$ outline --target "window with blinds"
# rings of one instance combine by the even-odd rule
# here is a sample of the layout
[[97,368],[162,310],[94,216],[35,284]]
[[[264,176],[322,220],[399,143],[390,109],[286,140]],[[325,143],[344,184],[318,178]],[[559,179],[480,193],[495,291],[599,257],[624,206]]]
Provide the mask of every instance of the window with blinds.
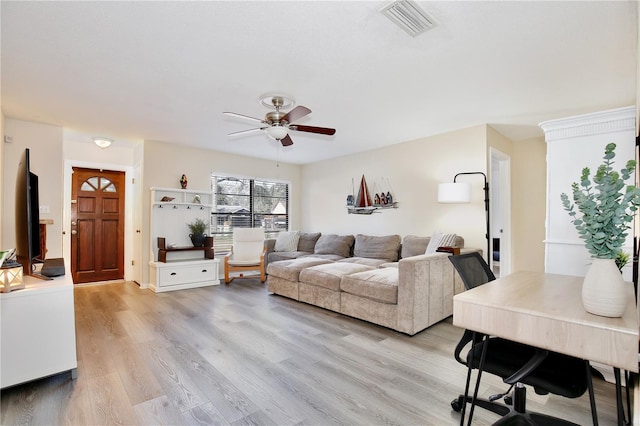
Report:
[[274,238],[278,232],[288,230],[289,222],[289,183],[244,178],[231,176],[218,176],[214,175],[211,180],[214,193],[214,203],[211,222],[211,233],[214,237],[214,248],[216,253],[224,254],[228,252],[232,243],[232,235],[234,227],[260,227],[265,229],[266,238]]

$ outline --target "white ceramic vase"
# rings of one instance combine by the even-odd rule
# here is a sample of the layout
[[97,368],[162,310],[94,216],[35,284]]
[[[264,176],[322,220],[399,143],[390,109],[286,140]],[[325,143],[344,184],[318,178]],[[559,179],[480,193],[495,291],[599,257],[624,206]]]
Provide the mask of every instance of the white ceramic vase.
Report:
[[585,309],[590,313],[601,316],[610,317],[620,317],[624,312],[627,303],[626,296],[626,285],[622,276],[615,263],[615,259],[605,259],[591,258],[592,262],[583,281],[582,294],[582,298]]

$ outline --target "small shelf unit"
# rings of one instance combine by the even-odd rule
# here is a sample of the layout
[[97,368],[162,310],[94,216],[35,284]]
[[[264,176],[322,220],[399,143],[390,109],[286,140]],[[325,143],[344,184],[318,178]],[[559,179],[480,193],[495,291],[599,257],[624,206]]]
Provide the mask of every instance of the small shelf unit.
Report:
[[150,248],[150,280],[149,287],[154,291],[159,292],[215,285],[219,285],[219,260],[214,259],[213,237],[206,237],[205,247],[194,247],[189,237],[189,229],[187,224],[199,218],[210,224],[213,205],[213,193],[209,191],[165,188],[151,188],[151,212],[150,225],[151,229]]

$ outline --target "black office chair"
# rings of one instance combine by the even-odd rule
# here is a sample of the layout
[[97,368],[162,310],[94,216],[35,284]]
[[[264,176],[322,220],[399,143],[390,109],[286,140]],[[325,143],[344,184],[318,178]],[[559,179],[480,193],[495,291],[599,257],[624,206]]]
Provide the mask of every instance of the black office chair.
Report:
[[[591,367],[588,361],[504,339],[466,330],[455,350],[454,355],[457,361],[468,367],[467,379],[464,394],[451,402],[452,408],[456,411],[461,411],[461,426],[464,422],[466,402],[471,402],[469,425],[476,405],[503,416],[495,425],[542,424],[576,425],[571,422],[539,413],[527,412],[525,408],[526,392],[524,385],[531,385],[537,393],[542,395],[550,393],[571,398],[581,397],[588,389],[594,426],[598,425],[592,381]],[[496,279],[490,268],[479,253],[476,252],[448,257],[460,276],[467,290]],[[491,396],[488,400],[477,398],[482,371],[499,376],[510,386],[506,393]],[[469,396],[469,391],[472,369],[479,369],[473,396]],[[465,360],[460,356],[463,349],[471,344]],[[504,397],[506,405],[494,401]],[[508,395],[515,386],[513,396]]]

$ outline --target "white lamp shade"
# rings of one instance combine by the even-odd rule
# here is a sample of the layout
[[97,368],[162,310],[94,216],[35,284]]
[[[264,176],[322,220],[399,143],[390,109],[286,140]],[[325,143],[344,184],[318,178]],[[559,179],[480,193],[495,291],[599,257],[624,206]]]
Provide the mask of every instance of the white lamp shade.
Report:
[[277,126],[272,126],[265,129],[265,130],[269,137],[270,137],[276,140],[280,140],[286,136],[287,136],[287,128],[282,126],[276,125]]
[[438,189],[438,203],[469,203],[471,199],[471,185],[468,183],[459,183],[443,183],[439,184]]

